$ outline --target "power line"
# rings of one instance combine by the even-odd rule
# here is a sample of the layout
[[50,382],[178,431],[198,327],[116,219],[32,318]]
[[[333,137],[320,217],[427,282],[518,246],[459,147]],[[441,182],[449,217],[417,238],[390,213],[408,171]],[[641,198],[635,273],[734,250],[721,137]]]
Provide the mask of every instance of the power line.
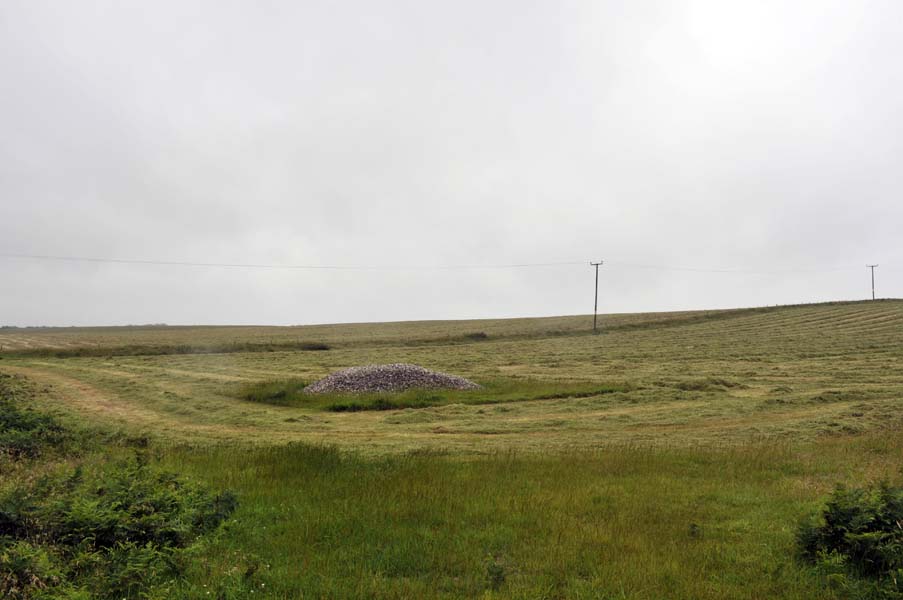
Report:
[[483,269],[508,269],[573,265],[583,265],[584,261],[571,261],[536,263],[429,265],[335,265],[234,263],[150,260],[50,255],[18,254],[0,253],[0,258],[25,259],[52,261],[144,265],[257,269],[314,270],[456,270]]
[[[217,268],[288,270],[376,271],[419,271],[476,270],[543,268],[584,265],[585,261],[529,262],[522,263],[423,265],[367,265],[242,263],[175,260],[139,259],[15,253],[0,253],[0,258],[64,262],[81,262],[107,264]],[[787,269],[777,270],[734,268],[711,268],[649,264],[612,261],[606,261],[606,266],[613,268],[646,269],[675,272],[760,275],[779,275],[801,273],[822,273],[846,271],[861,267],[842,267],[807,269]]]
[[620,267],[670,271],[731,274],[743,274],[774,275],[804,273],[821,273],[845,271],[850,271],[857,267],[850,266],[812,269],[787,269],[775,270],[755,269],[733,268],[706,268],[645,264],[614,262],[608,262],[608,266],[615,268]]

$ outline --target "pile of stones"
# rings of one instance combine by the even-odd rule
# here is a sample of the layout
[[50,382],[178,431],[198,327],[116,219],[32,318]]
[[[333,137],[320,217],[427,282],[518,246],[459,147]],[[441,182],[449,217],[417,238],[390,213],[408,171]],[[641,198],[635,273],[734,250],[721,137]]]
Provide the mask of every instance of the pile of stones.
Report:
[[446,389],[467,390],[481,388],[478,384],[464,378],[427,369],[414,364],[396,363],[394,364],[358,366],[338,371],[306,387],[303,392],[311,394],[332,393],[396,392],[415,388],[426,389]]

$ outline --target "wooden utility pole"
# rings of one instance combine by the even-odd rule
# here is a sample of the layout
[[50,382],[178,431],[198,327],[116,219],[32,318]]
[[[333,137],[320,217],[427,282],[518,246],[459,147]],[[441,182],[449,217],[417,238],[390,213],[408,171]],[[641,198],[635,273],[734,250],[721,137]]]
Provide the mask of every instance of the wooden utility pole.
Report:
[[874,272],[875,268],[880,266],[876,264],[874,265],[866,265],[871,271],[871,278],[872,296],[872,300],[875,300],[875,277]]
[[590,262],[591,266],[595,266],[595,289],[594,310],[593,327],[593,331],[596,332],[597,330],[597,320],[598,298],[598,288],[599,266],[605,262],[600,260],[599,262]]

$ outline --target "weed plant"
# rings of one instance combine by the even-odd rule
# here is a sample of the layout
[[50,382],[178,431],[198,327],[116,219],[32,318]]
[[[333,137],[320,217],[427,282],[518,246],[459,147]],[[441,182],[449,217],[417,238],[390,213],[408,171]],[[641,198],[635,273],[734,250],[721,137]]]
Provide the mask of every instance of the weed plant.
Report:
[[[231,492],[213,493],[204,485],[150,465],[146,451],[139,449],[126,458],[109,459],[112,448],[104,448],[104,455],[90,452],[91,444],[74,432],[68,432],[53,418],[28,408],[29,388],[22,382],[0,375],[0,473],[5,474],[0,483],[0,598],[15,600],[67,598],[71,600],[184,597],[192,594],[193,586],[183,578],[188,564],[196,557],[199,539],[214,532],[235,511],[237,500]],[[247,577],[223,577],[223,597],[248,587]]]
[[819,567],[833,585],[844,590],[853,598],[903,599],[903,488],[882,484],[859,488],[838,487],[831,496],[818,521],[803,522],[798,532],[798,541],[802,556]]

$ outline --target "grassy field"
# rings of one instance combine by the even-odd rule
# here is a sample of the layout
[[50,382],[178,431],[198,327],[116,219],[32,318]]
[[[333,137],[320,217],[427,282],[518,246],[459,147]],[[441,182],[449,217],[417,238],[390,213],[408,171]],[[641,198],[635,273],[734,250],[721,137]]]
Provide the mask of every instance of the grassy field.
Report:
[[[468,320],[297,326],[293,327],[219,326],[171,326],[159,325],[116,327],[74,328],[18,328],[0,329],[0,347],[7,352],[49,349],[58,350],[101,348],[110,350],[140,345],[146,348],[191,345],[201,348],[228,346],[232,344],[257,344],[263,346],[312,342],[354,347],[392,344],[411,345],[473,341],[473,334],[485,334],[488,339],[564,335],[587,332],[587,316],[568,316],[563,317],[527,318],[496,320]],[[754,312],[769,309],[740,309],[732,310],[604,315],[600,323],[608,329],[621,329],[671,323],[681,323],[720,318],[738,313]]]
[[[794,557],[794,532],[800,519],[816,511],[837,482],[901,481],[903,458],[903,300],[685,313],[604,316],[601,335],[592,335],[587,317],[266,328],[129,328],[2,331],[0,371],[31,380],[37,405],[65,422],[147,439],[161,464],[217,487],[235,490],[240,503],[233,522],[192,567],[190,579],[212,591],[235,570],[252,570],[253,590],[262,597],[717,598],[841,598],[843,594]],[[487,386],[479,393],[414,394],[394,400],[409,408],[376,405],[377,398],[318,398],[296,394],[299,385],[345,366],[406,361],[468,377]],[[249,394],[249,390],[288,390],[277,402]],[[326,344],[329,351],[284,350],[298,343]],[[335,410],[352,401],[365,410]]]
[[[467,322],[455,330],[452,324],[400,324],[317,327],[315,333],[299,333],[299,339],[320,339],[334,345],[332,351],[306,351],[75,357],[5,356],[3,369],[32,377],[44,384],[46,404],[140,434],[176,442],[277,443],[292,441],[335,444],[371,455],[429,449],[474,454],[511,450],[530,452],[604,447],[613,444],[688,446],[701,444],[730,445],[763,439],[810,440],[827,433],[854,433],[892,426],[900,421],[899,400],[903,382],[903,302],[889,301],[688,314],[603,318],[604,334],[587,334],[587,318]],[[414,410],[334,413],[317,406],[276,406],[242,400],[241,389],[248,384],[295,379],[310,381],[347,366],[384,362],[411,362],[469,377],[479,382],[507,382],[525,387],[581,384],[625,390],[588,397],[564,397],[486,405],[461,402]],[[158,344],[159,331],[129,330],[112,336],[110,348]],[[194,329],[167,330],[167,344],[190,345]],[[274,330],[269,341],[291,342],[289,328]],[[459,341],[475,329],[487,332],[488,339]],[[204,329],[207,335],[231,335],[232,328]],[[414,337],[391,344],[396,331],[408,332]]]

